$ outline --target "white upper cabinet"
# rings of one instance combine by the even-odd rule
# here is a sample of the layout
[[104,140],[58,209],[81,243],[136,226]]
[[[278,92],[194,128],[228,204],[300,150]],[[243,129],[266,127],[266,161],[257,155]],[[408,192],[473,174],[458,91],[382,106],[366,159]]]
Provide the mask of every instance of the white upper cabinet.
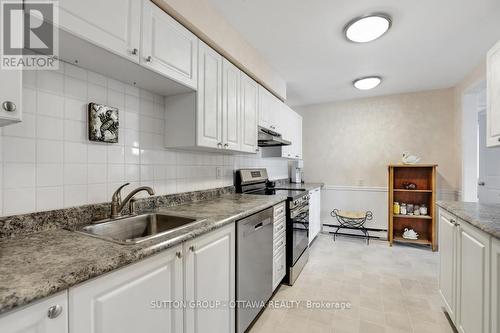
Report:
[[194,89],[197,88],[198,38],[149,0],[143,0],[142,41],[140,63],[181,83]]
[[258,93],[259,85],[252,79],[242,72],[241,73],[241,126],[242,134],[241,151],[245,152],[254,153],[257,151],[257,134],[258,112]]
[[225,59],[223,59],[223,74],[222,83],[223,87],[222,92],[222,128],[223,146],[228,149],[236,151],[241,149],[241,128],[240,124],[241,118],[241,71],[235,66]]
[[0,332],[5,333],[68,333],[68,315],[67,292],[65,291],[33,304],[2,316],[0,316]]
[[281,130],[282,116],[281,108],[283,103],[276,97],[266,89],[262,86],[259,85],[259,126],[283,134],[279,131]]
[[122,333],[155,332],[183,333],[183,310],[179,308],[161,307],[161,304],[155,302],[183,301],[182,245],[180,245],[155,256],[87,282],[70,289],[69,294],[69,329],[71,333],[97,333],[118,332]]
[[13,123],[18,122],[22,120],[22,70],[8,70],[2,69],[0,72],[0,126],[4,126]]
[[87,0],[83,1],[79,0],[59,0],[59,26],[65,30],[77,36],[112,52],[137,62],[139,62],[141,21],[141,0]]
[[200,41],[199,48],[199,68],[198,66],[199,77],[197,93],[197,113],[196,117],[197,125],[197,145],[210,148],[223,148],[222,137],[222,56]]
[[220,302],[221,306],[217,308],[187,308],[185,314],[185,333],[233,333],[235,329],[235,311],[233,307],[223,306],[235,302],[235,283],[236,279],[235,270],[236,261],[235,244],[235,224],[233,223],[225,227],[189,241],[184,244],[185,257],[184,261],[185,269],[185,290],[187,303]]
[[500,41],[489,51],[487,58],[487,146],[489,147],[500,146]]

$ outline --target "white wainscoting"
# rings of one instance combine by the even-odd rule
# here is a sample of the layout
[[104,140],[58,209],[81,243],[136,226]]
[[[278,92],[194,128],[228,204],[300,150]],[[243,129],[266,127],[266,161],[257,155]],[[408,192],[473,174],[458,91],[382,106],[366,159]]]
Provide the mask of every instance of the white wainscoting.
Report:
[[[373,219],[366,224],[367,228],[382,230],[388,230],[388,189],[384,187],[348,186],[343,186],[325,185],[322,190],[321,201],[321,217],[322,223],[331,224],[338,224],[335,218],[331,217],[330,212],[335,208],[343,210],[362,211],[370,210],[373,214]],[[457,200],[458,196],[458,192],[453,190],[438,190],[438,200]],[[386,238],[388,233],[384,232],[375,233],[374,235]]]

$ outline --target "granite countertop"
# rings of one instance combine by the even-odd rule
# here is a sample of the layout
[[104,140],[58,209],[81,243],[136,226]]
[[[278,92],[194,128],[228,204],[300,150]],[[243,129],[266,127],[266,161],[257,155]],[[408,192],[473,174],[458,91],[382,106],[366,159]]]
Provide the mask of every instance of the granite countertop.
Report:
[[205,222],[169,235],[135,245],[120,245],[64,229],[49,230],[25,235],[17,238],[0,241],[0,314],[12,309],[63,290],[94,277],[132,263],[210,231],[286,200],[286,197],[237,194],[228,194],[211,200],[201,201],[160,209],[164,213],[188,215],[194,217],[206,218]]
[[288,181],[281,181],[276,184],[276,188],[281,189],[297,189],[302,190],[309,191],[316,188],[325,186],[324,185],[324,183],[306,183],[308,182],[302,183],[292,183]]
[[471,202],[451,201],[439,201],[437,205],[456,216],[473,225],[496,238],[500,240],[500,204],[483,204]]

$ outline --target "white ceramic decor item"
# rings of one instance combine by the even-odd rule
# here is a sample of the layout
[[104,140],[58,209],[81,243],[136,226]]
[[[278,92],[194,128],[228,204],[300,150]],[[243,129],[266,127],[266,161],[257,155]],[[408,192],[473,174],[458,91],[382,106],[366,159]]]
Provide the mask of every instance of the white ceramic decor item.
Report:
[[421,158],[415,155],[410,154],[410,152],[406,151],[404,152],[403,153],[402,162],[403,164],[412,165],[418,163],[421,159]]
[[413,240],[417,240],[419,235],[412,229],[404,228],[403,238]]

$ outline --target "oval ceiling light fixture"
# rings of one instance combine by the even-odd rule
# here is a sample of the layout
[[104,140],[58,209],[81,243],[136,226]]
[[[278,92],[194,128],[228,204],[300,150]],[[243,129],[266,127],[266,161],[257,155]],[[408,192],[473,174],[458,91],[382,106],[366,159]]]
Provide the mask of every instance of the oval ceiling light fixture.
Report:
[[382,78],[378,76],[371,76],[369,77],[365,77],[357,79],[353,82],[354,87],[360,90],[369,90],[373,89],[378,86],[382,82]]
[[352,20],[344,27],[344,35],[347,40],[357,43],[365,43],[373,41],[384,35],[392,26],[392,19],[389,14],[379,13],[371,14],[359,17]]

